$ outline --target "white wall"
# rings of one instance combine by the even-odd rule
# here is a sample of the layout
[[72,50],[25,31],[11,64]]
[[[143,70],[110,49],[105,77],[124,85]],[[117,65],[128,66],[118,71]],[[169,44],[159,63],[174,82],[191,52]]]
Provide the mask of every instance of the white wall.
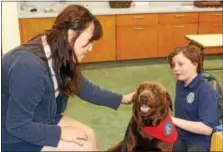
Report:
[[2,2],[2,45],[3,53],[4,53],[19,45],[20,43],[20,39],[19,26],[18,22],[17,7],[17,3],[15,2]]

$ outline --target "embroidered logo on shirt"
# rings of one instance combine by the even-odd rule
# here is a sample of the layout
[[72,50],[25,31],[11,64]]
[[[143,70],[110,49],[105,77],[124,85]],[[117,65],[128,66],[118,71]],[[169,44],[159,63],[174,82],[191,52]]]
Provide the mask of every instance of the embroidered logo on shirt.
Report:
[[165,124],[165,134],[166,136],[170,136],[172,133],[173,128],[172,123],[168,122]]
[[194,92],[190,92],[187,96],[187,101],[188,103],[192,103],[194,100],[195,96]]

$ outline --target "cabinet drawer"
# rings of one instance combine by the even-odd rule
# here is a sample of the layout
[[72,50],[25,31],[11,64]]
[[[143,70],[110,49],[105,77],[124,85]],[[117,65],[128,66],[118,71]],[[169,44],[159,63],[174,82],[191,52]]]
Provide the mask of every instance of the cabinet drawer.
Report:
[[133,14],[129,15],[120,15],[116,16],[116,24],[120,26],[120,25],[123,26],[130,26],[134,25],[132,26],[139,25],[145,25],[158,24],[158,14]]
[[51,28],[56,18],[26,18],[22,19],[19,19],[19,23],[20,33],[21,42],[23,43],[27,41],[37,35]]
[[[113,15],[103,15],[101,16],[96,16],[102,25],[103,31],[103,36],[100,40],[96,41],[93,42],[93,47],[91,52],[86,56],[82,62],[92,62],[107,61],[111,61],[115,60],[116,54],[116,43],[115,38],[116,40],[115,21],[115,16]],[[107,45],[104,45],[105,44]]]
[[133,27],[129,26],[118,26],[117,29],[117,60],[134,59],[153,58],[157,57],[158,37],[158,26],[154,25],[150,26]]
[[197,33],[202,34],[216,34],[223,33],[223,24],[219,23],[200,23],[199,26],[199,32]]
[[201,12],[203,13],[199,13],[199,22],[202,23],[222,23],[223,21],[223,13],[221,12]]
[[185,24],[190,23],[197,23],[198,21],[198,13],[166,13],[162,14],[159,14],[159,24],[182,24],[187,23]]
[[164,57],[168,56],[171,51],[175,48],[189,43],[189,42],[185,37],[185,35],[192,34],[197,34],[197,30],[198,26],[197,24],[183,24],[179,25],[160,25],[159,28],[159,34],[158,39],[159,37],[158,48],[158,56],[160,57]]

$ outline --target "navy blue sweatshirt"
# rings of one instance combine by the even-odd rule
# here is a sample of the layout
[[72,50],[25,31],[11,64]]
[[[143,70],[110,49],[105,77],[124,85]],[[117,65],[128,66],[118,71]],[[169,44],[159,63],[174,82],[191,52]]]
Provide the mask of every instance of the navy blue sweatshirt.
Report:
[[[2,118],[1,122],[2,126],[2,143],[15,143],[23,141],[38,145],[51,146],[57,146],[60,139],[61,132],[61,128],[54,123],[56,115],[58,114],[58,103],[64,107],[59,112],[60,113],[64,112],[67,103],[65,98],[60,96],[55,98],[53,83],[49,70],[48,63],[40,58],[39,54],[43,53],[43,48],[40,40],[36,40],[27,44],[16,48],[3,56],[2,61]],[[91,103],[117,109],[121,103],[122,95],[120,94],[108,91],[97,86],[82,76],[81,79],[81,85],[80,98]],[[32,52],[28,51],[32,49]]]

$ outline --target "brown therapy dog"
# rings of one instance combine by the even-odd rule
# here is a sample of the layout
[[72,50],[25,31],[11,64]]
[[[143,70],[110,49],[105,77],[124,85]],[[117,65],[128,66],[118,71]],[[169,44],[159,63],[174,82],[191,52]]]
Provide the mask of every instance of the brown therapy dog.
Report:
[[132,110],[133,114],[126,132],[124,140],[116,146],[112,148],[108,149],[108,151],[114,151],[118,152],[120,151],[124,152],[125,151],[129,152],[136,151],[172,151],[173,144],[177,138],[177,134],[176,129],[172,122],[169,112],[170,108],[172,111],[172,101],[169,94],[165,88],[161,84],[154,82],[143,82],[138,88],[136,93],[133,97],[133,108]]

